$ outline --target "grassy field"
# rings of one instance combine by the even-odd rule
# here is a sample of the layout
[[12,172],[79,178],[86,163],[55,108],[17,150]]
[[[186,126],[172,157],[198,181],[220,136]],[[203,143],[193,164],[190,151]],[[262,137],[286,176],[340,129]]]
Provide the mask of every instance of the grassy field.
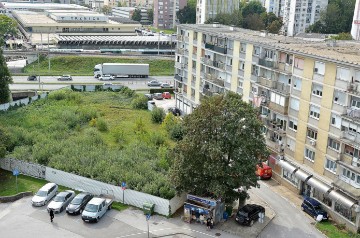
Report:
[[51,58],[51,71],[48,70],[48,60],[44,58],[40,61],[40,65],[36,62],[28,65],[24,68],[24,73],[29,74],[52,75],[61,75],[65,74],[76,75],[93,75],[93,69],[96,64],[107,63],[144,63],[150,65],[150,75],[162,76],[173,75],[174,73],[174,59],[169,57],[169,60],[151,59],[148,58],[136,59],[116,58],[112,57],[101,57],[79,56],[59,56],[57,57]]
[[166,34],[171,34],[176,33],[176,30],[174,29],[160,29],[152,27],[150,27],[150,30],[158,32],[162,31]]
[[131,107],[132,100],[138,96],[131,96],[132,91],[122,92],[102,92],[82,93],[69,90],[62,90],[50,94],[48,99],[39,100],[25,107],[0,113],[0,130],[3,129],[8,136],[6,140],[8,153],[8,157],[42,164],[58,169],[112,184],[117,184],[121,181],[127,181],[128,188],[166,198],[173,197],[174,191],[169,182],[167,176],[171,162],[169,155],[170,148],[175,145],[162,126],[151,122],[151,113],[146,110],[136,110]]
[[329,238],[359,238],[360,236],[360,234],[356,234],[349,232],[344,229],[339,229],[334,223],[330,222],[319,222],[321,223],[317,223],[316,227]]

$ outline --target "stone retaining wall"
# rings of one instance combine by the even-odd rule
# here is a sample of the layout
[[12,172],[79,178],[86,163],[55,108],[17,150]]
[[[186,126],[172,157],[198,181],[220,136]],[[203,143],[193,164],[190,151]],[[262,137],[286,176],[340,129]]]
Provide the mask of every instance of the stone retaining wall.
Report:
[[24,197],[28,196],[32,196],[33,194],[33,192],[22,192],[15,195],[11,196],[0,196],[0,203],[14,202],[15,201]]

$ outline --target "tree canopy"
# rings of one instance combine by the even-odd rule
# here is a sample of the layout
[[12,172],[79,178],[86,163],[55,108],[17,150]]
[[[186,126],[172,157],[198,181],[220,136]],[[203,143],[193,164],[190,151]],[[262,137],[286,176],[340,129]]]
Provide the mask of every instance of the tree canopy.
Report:
[[5,35],[9,35],[16,36],[18,33],[17,26],[17,22],[13,19],[5,15],[1,14],[0,15],[0,46],[4,44],[3,40],[4,40]]
[[177,145],[173,152],[173,165],[170,173],[172,182],[177,192],[189,192],[199,196],[210,193],[218,197],[222,197],[228,202],[236,200],[240,195],[235,189],[240,187],[249,188],[252,186],[257,186],[257,178],[255,174],[255,168],[260,158],[267,155],[267,151],[263,136],[261,132],[262,123],[257,118],[257,112],[251,105],[243,101],[240,95],[230,92],[228,94],[205,98],[193,113],[185,117],[183,127],[183,138]]
[[191,5],[187,5],[189,6],[185,6],[182,10],[181,8],[176,14],[178,19],[181,24],[191,24],[196,23],[196,7]]
[[149,9],[148,8],[147,13],[148,19],[151,24],[153,23],[153,19],[154,13],[153,8]]
[[350,32],[351,30],[354,11],[355,5],[356,0],[329,0],[328,6],[325,10],[321,12],[320,20],[311,25],[307,30],[307,32],[311,32],[329,34],[336,34],[344,32]]
[[110,14],[112,10],[112,8],[110,6],[106,5],[105,5],[101,8],[101,12],[105,14],[106,15]]
[[132,20],[140,22],[142,18],[141,14],[141,10],[139,9],[135,9],[135,11],[134,11],[132,16]]

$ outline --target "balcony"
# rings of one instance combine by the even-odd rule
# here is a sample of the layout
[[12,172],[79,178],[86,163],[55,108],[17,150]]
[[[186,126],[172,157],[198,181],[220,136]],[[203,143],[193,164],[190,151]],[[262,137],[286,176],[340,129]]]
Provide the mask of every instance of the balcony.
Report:
[[284,155],[284,149],[282,144],[280,144],[281,142],[272,135],[268,135],[267,137],[266,135],[266,145],[272,150],[276,152],[280,155]]
[[292,65],[285,63],[279,63],[278,65],[278,69],[281,71],[286,72],[284,73],[291,74],[292,72]]
[[217,46],[215,44],[213,49],[214,51],[222,54],[226,54],[227,52],[227,48],[222,46]]
[[182,35],[177,35],[176,39],[178,40],[176,41],[184,41],[184,36]]
[[211,43],[205,43],[205,49],[207,49],[214,50],[214,47],[215,45]]
[[214,90],[209,89],[204,87],[202,92],[205,96],[209,96],[209,97],[221,94],[222,92]]
[[273,131],[277,134],[282,135],[282,136],[286,134],[286,128],[284,128],[284,127],[279,121],[273,120],[268,119],[266,122],[266,124],[268,128],[268,129]]
[[283,94],[289,94],[290,92],[290,86],[283,83],[271,80],[268,79],[263,77],[259,76],[256,82],[262,86],[272,89],[279,92]]
[[352,94],[360,95],[360,88],[359,83],[349,83],[347,87],[347,91]]
[[175,67],[179,69],[184,69],[184,64],[179,62],[175,62]]
[[185,42],[188,42],[189,41],[189,37],[187,36],[184,37]]
[[259,59],[259,65],[266,66],[264,67],[276,69],[278,68],[278,66],[277,62],[266,59]]
[[177,80],[181,82],[183,81],[183,79],[179,74],[175,74],[174,78],[176,79],[174,80]]
[[179,54],[184,55],[184,48],[176,48],[176,53]]
[[270,101],[269,104],[269,109],[279,113],[283,115],[287,115],[288,113],[288,100],[290,99],[286,98],[285,103],[285,105],[283,106],[281,105]]
[[205,80],[209,81],[211,83],[221,87],[224,87],[224,81],[220,79],[216,76],[211,74],[206,74],[205,76]]
[[344,107],[342,116],[348,119],[358,121],[356,122],[360,122],[360,109],[348,107],[349,108],[345,108]]
[[277,82],[268,79],[264,77],[259,76],[257,82],[259,84],[262,86],[269,87],[267,88],[271,88],[275,87],[275,83]]
[[355,144],[359,144],[360,142],[360,137],[358,133],[350,131],[342,131],[341,135],[341,139],[346,143],[353,144],[351,145]]

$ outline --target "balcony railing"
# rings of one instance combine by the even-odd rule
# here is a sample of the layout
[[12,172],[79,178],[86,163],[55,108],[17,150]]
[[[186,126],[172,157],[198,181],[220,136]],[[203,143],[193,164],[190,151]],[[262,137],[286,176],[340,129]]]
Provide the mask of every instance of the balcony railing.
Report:
[[350,93],[360,95],[360,87],[358,83],[349,83],[347,87],[347,91]]
[[217,76],[210,74],[206,74],[205,78],[206,80],[211,82],[212,83],[217,85],[221,87],[224,87],[224,81],[221,79],[217,78]]
[[343,109],[343,113],[342,116],[343,116],[350,119],[358,121],[360,121],[360,109],[356,108],[355,108],[348,107]]
[[209,97],[221,94],[223,92],[207,89],[209,88],[203,88],[203,92],[202,93],[207,96],[211,96]]
[[278,66],[277,62],[266,59],[259,59],[259,65],[265,66],[265,67],[277,69],[278,67]]
[[205,48],[208,49],[214,50],[214,46],[216,45],[209,43],[205,43]]
[[184,49],[182,48],[176,48],[176,53],[179,54],[183,55],[184,53]]
[[184,64],[179,62],[175,62],[175,67],[181,69],[185,68],[184,67]]
[[346,139],[356,143],[360,143],[360,135],[359,137],[358,133],[350,131],[342,131],[341,137],[342,139]]
[[285,101],[285,105],[283,106],[281,105],[270,101],[269,104],[269,109],[270,109],[279,113],[283,115],[287,115],[288,113],[288,97]]
[[216,52],[223,54],[226,54],[227,52],[227,48],[223,46],[217,46],[215,45],[213,50]]
[[283,83],[271,80],[264,77],[259,76],[257,80],[257,83],[261,85],[275,90],[280,92],[284,94],[289,94],[290,92],[290,86]]
[[274,87],[276,82],[272,80],[270,80],[264,77],[259,76],[258,79],[257,83],[263,86],[267,87],[272,88]]
[[182,35],[177,35],[176,39],[179,41],[183,41],[184,40],[184,36]]
[[179,81],[183,81],[183,79],[179,74],[175,74],[174,78]]

